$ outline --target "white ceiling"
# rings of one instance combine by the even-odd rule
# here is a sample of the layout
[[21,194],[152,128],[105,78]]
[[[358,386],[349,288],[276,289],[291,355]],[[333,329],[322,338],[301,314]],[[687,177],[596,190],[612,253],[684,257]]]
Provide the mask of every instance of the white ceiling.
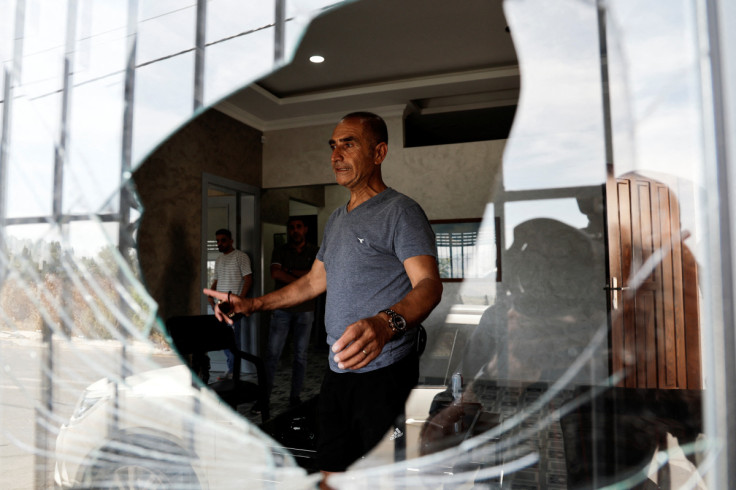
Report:
[[[215,108],[262,131],[334,122],[340,116],[355,110],[372,110],[386,117],[402,114],[408,104],[425,113],[513,104],[518,99],[519,81],[518,62],[500,0],[363,0],[329,10],[312,21],[290,64],[231,96]],[[319,64],[310,63],[307,58],[314,54],[324,55],[326,62]]]

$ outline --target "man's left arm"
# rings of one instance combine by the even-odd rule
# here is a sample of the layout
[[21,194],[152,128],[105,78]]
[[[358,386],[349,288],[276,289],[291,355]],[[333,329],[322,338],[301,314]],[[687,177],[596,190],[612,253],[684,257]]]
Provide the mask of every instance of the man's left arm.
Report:
[[[408,328],[414,328],[422,322],[440,302],[443,288],[439,275],[436,257],[428,255],[421,255],[408,258],[404,262],[404,266],[412,285],[411,291],[400,301],[394,305],[386,306],[405,318]],[[378,312],[375,316],[363,319],[348,326],[345,332],[335,343],[331,349],[336,353],[335,359],[341,369],[358,369],[367,365],[380,354],[384,346],[395,334],[389,323],[388,314]]]

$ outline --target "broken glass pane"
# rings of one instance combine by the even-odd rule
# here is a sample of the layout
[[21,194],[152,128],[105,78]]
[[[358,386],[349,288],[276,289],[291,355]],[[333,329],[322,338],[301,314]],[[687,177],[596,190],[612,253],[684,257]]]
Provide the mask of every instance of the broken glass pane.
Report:
[[[467,269],[480,272],[462,282],[446,283],[444,301],[424,323],[429,335],[419,385],[407,401],[405,415],[374,450],[329,483],[338,488],[408,487],[559,488],[660,485],[702,487],[720,439],[707,430],[714,388],[724,381],[706,354],[714,350],[709,310],[721,294],[710,286],[713,257],[703,252],[719,245],[719,235],[710,222],[705,177],[710,166],[702,126],[711,115],[701,104],[710,88],[701,85],[704,55],[701,13],[692,2],[611,0],[607,2],[507,0],[497,15],[506,19],[519,67],[491,67],[519,73],[522,87],[498,87],[505,99],[519,97],[512,131],[498,159],[486,152],[488,175],[430,184],[421,203],[436,213],[432,201],[452,188],[454,202],[485,194],[480,231],[468,244]],[[291,60],[310,20],[343,1],[206,2],[206,18],[198,17],[197,2],[46,2],[15,0],[0,3],[0,52],[3,68],[0,234],[0,428],[2,488],[103,487],[219,488],[284,485],[288,488],[314,487],[314,422],[308,410],[297,416],[274,413],[270,425],[215,391],[184,362],[193,363],[192,338],[181,339],[173,351],[164,321],[175,308],[157,285],[176,290],[182,302],[199,303],[198,253],[183,239],[202,217],[160,205],[146,209],[133,188],[134,171],[143,198],[170,188],[148,188],[160,147],[191,134],[192,124],[231,129],[225,115],[204,110]],[[397,140],[391,150],[417,174],[440,162],[463,170],[458,155],[482,151],[468,143],[407,150]],[[328,113],[313,126],[282,129],[276,122],[256,138],[268,154],[270,142],[295,142],[306,133],[324,146]],[[183,177],[194,168],[201,184],[200,152],[166,147],[180,167],[166,178],[197,202],[203,193]],[[473,6],[425,1],[405,30],[435,39],[420,28],[434,18],[451,19],[452,10]],[[309,147],[289,163],[307,173],[328,159]],[[374,107],[370,97],[388,88],[386,79],[357,84],[360,106]],[[420,90],[400,104],[441,113],[443,108]],[[283,230],[264,221],[264,232],[249,232],[255,250]],[[169,224],[145,235],[146,244],[138,249],[141,220],[148,216]],[[179,257],[158,277],[143,275],[156,262]],[[326,90],[310,96],[314,113],[331,98]],[[245,171],[268,177],[260,162],[240,162]],[[393,128],[399,128],[404,112],[384,107]],[[448,73],[434,73],[420,80],[389,80],[419,86]],[[371,37],[388,32],[394,16],[386,15]],[[469,18],[462,28],[471,29],[499,19]],[[324,189],[321,206],[335,208],[345,196],[331,200]],[[398,172],[395,187],[411,186],[413,177]],[[464,105],[483,96],[458,92]],[[495,48],[477,43],[463,47],[472,52]],[[380,61],[400,60],[397,53],[379,53]],[[196,46],[197,26],[204,29],[204,46]],[[395,5],[380,1],[384,11],[399,15]],[[204,65],[198,69],[197,48],[204,51]],[[252,127],[232,134],[253,138]],[[243,174],[217,178],[245,181]]]

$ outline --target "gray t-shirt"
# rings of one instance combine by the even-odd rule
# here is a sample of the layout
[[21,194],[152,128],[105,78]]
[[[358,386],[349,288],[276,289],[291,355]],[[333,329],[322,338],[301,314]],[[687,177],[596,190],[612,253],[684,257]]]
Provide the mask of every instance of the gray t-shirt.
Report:
[[[347,326],[361,319],[373,316],[403,299],[413,287],[402,264],[406,259],[421,255],[437,256],[434,234],[425,214],[419,205],[408,197],[389,188],[363,203],[348,213],[345,205],[333,212],[325,228],[323,243],[316,257],[325,264],[327,291],[325,320],[327,335],[327,341],[330,346],[342,335]],[[416,330],[412,328],[407,334],[393,339],[384,348],[381,354],[368,365],[354,372],[367,372],[393,364],[410,353],[414,346]],[[343,372],[333,360],[334,354],[330,351],[329,358],[331,369],[336,372]]]

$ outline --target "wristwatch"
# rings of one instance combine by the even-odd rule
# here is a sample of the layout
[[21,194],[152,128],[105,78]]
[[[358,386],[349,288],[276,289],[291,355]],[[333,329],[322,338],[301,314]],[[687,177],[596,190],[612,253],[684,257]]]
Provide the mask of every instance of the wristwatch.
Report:
[[395,334],[399,335],[404,333],[407,329],[407,323],[404,317],[389,308],[380,312],[387,314],[389,318],[389,325]]

